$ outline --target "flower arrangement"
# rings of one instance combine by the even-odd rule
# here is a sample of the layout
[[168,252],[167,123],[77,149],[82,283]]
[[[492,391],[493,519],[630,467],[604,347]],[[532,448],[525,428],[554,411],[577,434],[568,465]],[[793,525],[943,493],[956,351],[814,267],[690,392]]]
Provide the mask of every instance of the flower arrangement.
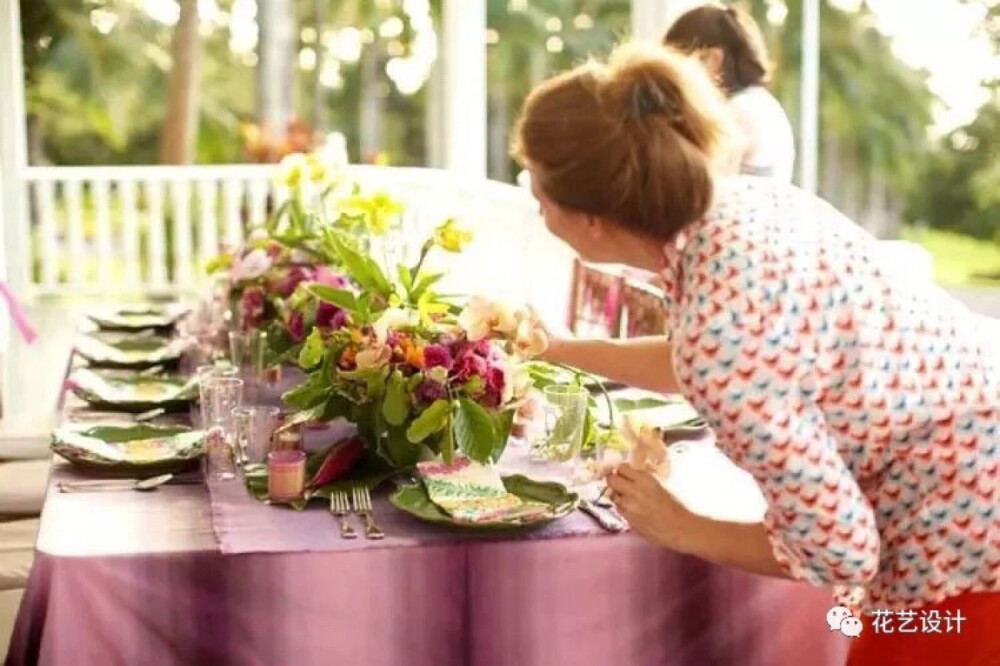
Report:
[[393,280],[341,230],[329,229],[326,241],[358,286],[360,291],[317,285],[305,287],[322,302],[335,306],[344,314],[342,325],[336,328],[314,327],[301,347],[297,362],[307,374],[307,381],[284,395],[285,403],[302,410],[300,420],[331,420],[342,416],[357,425],[365,444],[395,468],[412,466],[425,454],[440,455],[449,463],[457,451],[479,462],[497,460],[507,441],[515,413],[533,385],[523,360],[541,343],[525,324],[531,313],[509,309],[481,298],[472,298],[463,309],[449,303],[433,291],[433,285],[443,276],[426,272],[423,262],[433,248],[459,253],[472,237],[451,219],[439,226],[423,246],[414,267],[398,266]]

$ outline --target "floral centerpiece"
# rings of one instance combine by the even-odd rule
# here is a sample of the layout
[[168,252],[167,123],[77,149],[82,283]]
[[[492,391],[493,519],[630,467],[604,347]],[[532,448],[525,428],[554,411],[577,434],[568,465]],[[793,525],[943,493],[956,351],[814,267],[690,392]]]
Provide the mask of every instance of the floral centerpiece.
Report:
[[359,291],[319,285],[305,287],[322,302],[332,304],[345,312],[341,327],[332,328],[313,327],[302,346],[297,360],[309,378],[284,396],[286,403],[303,411],[299,420],[331,420],[341,416],[356,424],[367,447],[396,469],[413,465],[423,456],[440,454],[448,463],[458,450],[475,461],[497,460],[506,443],[516,411],[533,383],[523,361],[540,342],[527,324],[529,317],[526,311],[513,311],[480,298],[471,299],[463,309],[434,293],[433,286],[443,275],[425,272],[424,259],[434,247],[458,253],[471,238],[451,219],[438,227],[423,247],[414,267],[399,266],[393,280],[341,230],[328,229],[327,242],[359,287]]
[[367,247],[372,236],[384,237],[394,230],[404,207],[384,192],[362,193],[360,186],[349,179],[346,172],[347,153],[342,141],[330,141],[319,152],[287,154],[279,166],[276,177],[287,196],[264,225],[251,231],[244,245],[223,252],[210,263],[208,273],[225,274],[225,287],[234,324],[242,330],[267,330],[270,348],[276,359],[296,353],[308,330],[315,326],[324,329],[337,329],[343,324],[345,315],[342,309],[331,303],[319,301],[301,285],[317,285],[343,289],[350,288],[350,280],[340,265],[340,256],[331,251],[323,233],[331,227],[344,230]]

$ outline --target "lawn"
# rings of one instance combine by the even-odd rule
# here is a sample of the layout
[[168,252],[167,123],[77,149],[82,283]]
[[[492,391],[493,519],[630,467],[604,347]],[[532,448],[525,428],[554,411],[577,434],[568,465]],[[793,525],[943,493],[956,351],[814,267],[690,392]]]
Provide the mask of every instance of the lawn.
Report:
[[933,229],[921,230],[906,228],[903,234],[904,239],[919,243],[933,255],[935,279],[941,285],[951,287],[969,286],[1000,287],[1000,244],[950,232]]

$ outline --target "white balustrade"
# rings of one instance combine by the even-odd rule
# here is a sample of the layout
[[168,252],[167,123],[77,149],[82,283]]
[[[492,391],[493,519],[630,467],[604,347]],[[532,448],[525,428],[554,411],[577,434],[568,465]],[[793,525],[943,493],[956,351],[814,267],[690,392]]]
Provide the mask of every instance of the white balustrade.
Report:
[[[239,243],[248,229],[263,223],[267,215],[288,198],[288,190],[273,181],[274,165],[228,165],[222,166],[84,167],[30,167],[24,171],[24,184],[30,199],[28,233],[23,246],[31,249],[32,295],[131,295],[187,293],[204,279],[204,264],[218,253],[220,243]],[[479,293],[516,302],[529,301],[561,322],[565,315],[572,272],[572,253],[547,233],[538,215],[536,203],[523,188],[435,169],[367,166],[351,166],[351,175],[367,190],[382,189],[406,204],[401,240],[373,250],[377,259],[400,257],[415,261],[420,245],[437,225],[450,216],[474,233],[475,239],[461,255],[435,251],[428,260],[430,266],[445,274],[438,289],[447,293]]]

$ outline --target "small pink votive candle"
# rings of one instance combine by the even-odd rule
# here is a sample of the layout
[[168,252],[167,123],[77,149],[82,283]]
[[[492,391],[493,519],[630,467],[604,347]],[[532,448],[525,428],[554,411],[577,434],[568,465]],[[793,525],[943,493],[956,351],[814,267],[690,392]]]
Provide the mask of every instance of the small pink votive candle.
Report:
[[305,483],[305,467],[306,453],[301,450],[280,450],[270,452],[267,457],[268,473],[268,496],[270,500],[279,501],[289,501],[300,499],[303,495]]

